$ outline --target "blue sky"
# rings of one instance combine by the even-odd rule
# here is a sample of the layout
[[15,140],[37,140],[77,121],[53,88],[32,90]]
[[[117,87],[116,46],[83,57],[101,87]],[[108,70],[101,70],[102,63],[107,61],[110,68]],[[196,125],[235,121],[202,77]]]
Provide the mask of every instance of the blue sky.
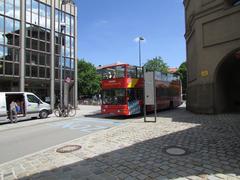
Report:
[[78,7],[78,58],[84,58],[95,65],[102,65],[111,64],[119,61],[128,63],[132,65],[138,65],[138,43],[133,40],[137,37],[142,35],[147,40],[142,45],[142,63],[145,63],[149,59],[160,55],[170,67],[177,67],[186,59],[186,55],[184,35],[185,30],[184,19],[184,10],[182,0],[74,0]]

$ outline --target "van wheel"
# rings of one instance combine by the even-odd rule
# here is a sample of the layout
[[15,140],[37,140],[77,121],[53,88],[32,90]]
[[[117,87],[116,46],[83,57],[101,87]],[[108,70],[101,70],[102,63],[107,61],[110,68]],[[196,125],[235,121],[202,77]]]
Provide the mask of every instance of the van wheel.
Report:
[[46,110],[42,110],[39,115],[41,119],[44,119],[48,117],[48,112]]

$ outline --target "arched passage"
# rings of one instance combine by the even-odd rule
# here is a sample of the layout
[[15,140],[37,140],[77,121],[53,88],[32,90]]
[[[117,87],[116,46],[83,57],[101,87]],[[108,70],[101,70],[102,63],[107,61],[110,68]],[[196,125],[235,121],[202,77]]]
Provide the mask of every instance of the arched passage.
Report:
[[216,80],[216,109],[217,113],[225,113],[240,112],[240,51],[234,51],[236,52],[232,53],[225,58],[224,59],[217,69]]

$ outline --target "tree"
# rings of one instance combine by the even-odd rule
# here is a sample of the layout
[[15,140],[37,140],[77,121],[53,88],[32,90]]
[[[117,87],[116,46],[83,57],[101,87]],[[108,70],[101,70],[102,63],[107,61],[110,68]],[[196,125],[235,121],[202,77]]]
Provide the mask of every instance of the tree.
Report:
[[100,91],[100,77],[97,73],[96,69],[94,65],[88,62],[84,59],[80,59],[78,62],[78,91],[80,95],[84,95],[91,96],[99,93]]
[[187,85],[187,67],[186,62],[183,62],[179,67],[177,72],[180,76],[182,83],[182,88],[184,95],[186,93]]
[[168,66],[161,57],[155,57],[155,58],[148,60],[148,61],[144,66],[146,69],[146,71],[159,71],[165,73],[169,72],[168,71]]

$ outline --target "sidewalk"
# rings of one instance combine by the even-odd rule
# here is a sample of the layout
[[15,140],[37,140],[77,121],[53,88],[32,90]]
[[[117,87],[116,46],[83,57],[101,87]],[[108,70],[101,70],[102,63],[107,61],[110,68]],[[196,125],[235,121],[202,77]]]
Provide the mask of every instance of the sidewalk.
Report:
[[[44,180],[49,179],[78,179],[82,180],[86,179],[95,180],[128,179],[201,179],[240,179],[240,115],[228,115],[230,114],[212,116],[204,115],[195,115],[184,110],[186,109],[176,109],[178,110],[159,112],[157,123],[144,123],[143,120],[127,123],[121,126],[91,134],[73,141],[65,143],[31,155],[0,165],[0,179],[40,179]],[[56,149],[65,145],[81,145],[83,149],[70,153],[57,153]],[[187,152],[185,155],[177,156],[170,155],[165,152],[166,148],[174,146],[182,148]]]

